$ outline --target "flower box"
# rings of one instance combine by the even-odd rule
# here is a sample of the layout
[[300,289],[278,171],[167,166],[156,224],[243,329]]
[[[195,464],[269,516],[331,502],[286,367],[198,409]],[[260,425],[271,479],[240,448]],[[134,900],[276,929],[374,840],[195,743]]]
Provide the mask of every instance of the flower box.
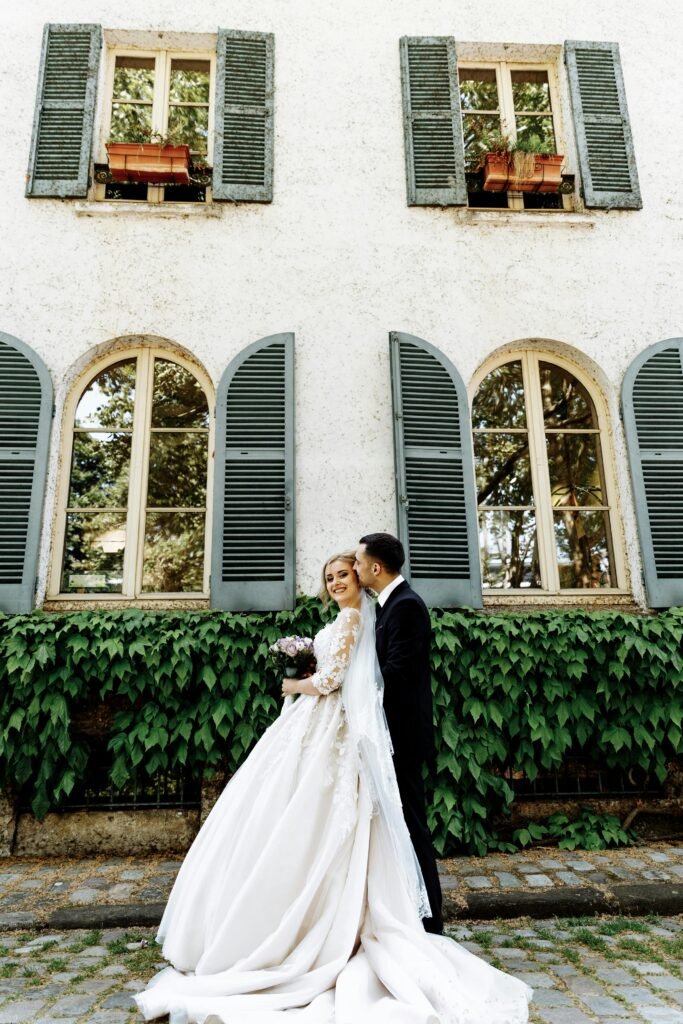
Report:
[[115,182],[135,182],[153,184],[189,184],[190,149],[187,145],[174,146],[151,143],[107,143],[106,147],[108,154],[110,174]]
[[516,175],[514,155],[507,152],[487,153],[484,160],[484,180],[483,189],[487,191],[552,192],[557,192],[562,182],[561,167],[564,159],[563,155],[553,154],[534,154],[534,169],[532,174],[521,177]]

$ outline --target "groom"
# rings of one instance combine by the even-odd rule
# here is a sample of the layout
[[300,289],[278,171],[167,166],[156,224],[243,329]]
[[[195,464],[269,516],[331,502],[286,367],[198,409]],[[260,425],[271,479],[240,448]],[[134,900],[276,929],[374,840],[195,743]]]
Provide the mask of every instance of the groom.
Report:
[[394,764],[406,822],[425,882],[433,916],[422,921],[428,932],[441,933],[443,928],[441,891],[435,857],[427,824],[421,763],[434,754],[433,718],[429,655],[431,629],[428,611],[423,601],[411,588],[400,573],[405,557],[402,542],[388,533],[371,533],[361,538],[356,554],[355,568],[361,584],[377,592],[376,645],[379,664],[384,680],[384,707],[394,750]]

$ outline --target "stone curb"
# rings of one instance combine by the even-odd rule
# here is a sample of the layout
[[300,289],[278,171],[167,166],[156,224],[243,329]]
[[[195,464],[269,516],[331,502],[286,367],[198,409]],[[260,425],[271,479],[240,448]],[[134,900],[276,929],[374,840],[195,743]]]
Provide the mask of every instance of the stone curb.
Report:
[[[666,882],[619,884],[608,888],[568,887],[529,891],[470,892],[464,893],[446,892],[444,900],[445,921],[450,922],[466,919],[480,920],[507,919],[527,916],[534,919],[587,916],[599,914],[626,915],[662,914],[666,915],[683,914],[683,885]],[[160,922],[165,902],[110,905],[105,904],[76,907],[61,907],[43,916],[30,912],[16,912],[0,913],[0,932],[17,929],[28,930],[47,928],[51,930],[156,927]]]
[[94,905],[79,907],[63,907],[51,912],[44,923],[51,929],[95,929],[119,927],[155,927],[159,924],[166,904],[162,903],[135,903],[115,905]]
[[633,884],[619,884],[608,888],[578,887],[563,887],[542,891],[472,892],[451,900],[446,893],[444,907],[446,920],[510,918],[526,916],[536,919],[555,917],[574,917],[598,914],[628,915],[657,914],[683,914],[683,885],[667,882]]

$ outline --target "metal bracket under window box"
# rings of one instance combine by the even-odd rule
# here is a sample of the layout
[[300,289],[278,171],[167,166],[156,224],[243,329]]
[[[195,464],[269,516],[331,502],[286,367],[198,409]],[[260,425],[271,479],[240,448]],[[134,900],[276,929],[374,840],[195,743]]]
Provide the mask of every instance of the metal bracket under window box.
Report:
[[[207,166],[203,166],[200,168],[195,168],[191,166],[189,172],[189,184],[199,187],[206,187],[212,185],[213,169]],[[108,164],[96,163],[94,166],[94,181],[101,184],[121,184],[112,175]],[[164,183],[155,182],[155,184],[165,184],[166,187],[171,187],[176,183],[172,182]]]
[[[467,191],[471,194],[480,193],[484,192],[484,174],[483,170],[466,172]],[[572,194],[575,190],[575,175],[563,173],[561,176],[561,182],[555,191],[559,194]]]

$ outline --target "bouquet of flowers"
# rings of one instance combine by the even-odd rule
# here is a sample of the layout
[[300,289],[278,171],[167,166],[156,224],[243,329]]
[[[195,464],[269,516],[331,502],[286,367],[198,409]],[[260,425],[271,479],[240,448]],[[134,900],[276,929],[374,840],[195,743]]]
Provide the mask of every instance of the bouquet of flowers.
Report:
[[269,652],[276,667],[288,677],[293,678],[299,676],[301,672],[311,669],[314,664],[313,639],[299,636],[291,636],[281,638],[269,646]]

